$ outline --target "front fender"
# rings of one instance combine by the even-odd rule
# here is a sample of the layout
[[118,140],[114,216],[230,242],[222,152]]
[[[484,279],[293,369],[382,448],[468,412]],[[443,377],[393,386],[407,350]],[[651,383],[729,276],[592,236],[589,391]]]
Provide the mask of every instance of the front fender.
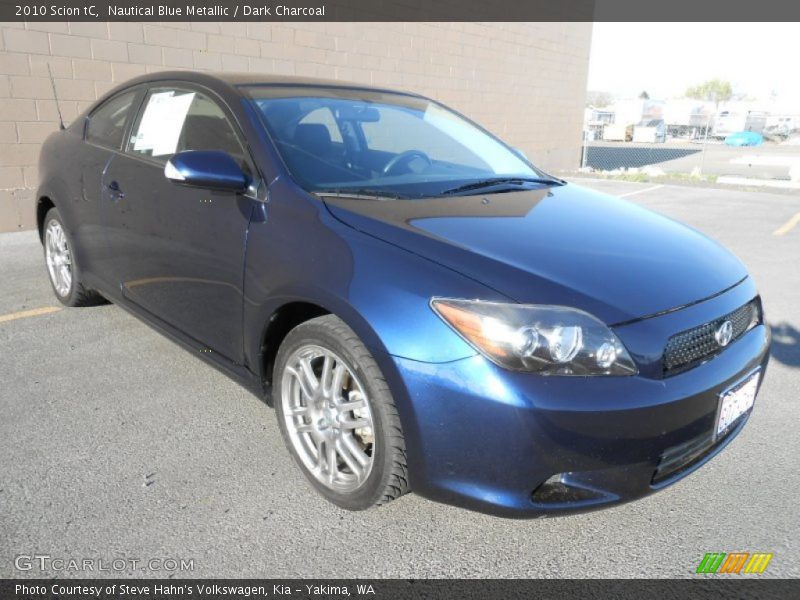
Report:
[[[265,327],[276,310],[291,302],[313,303],[338,316],[350,326],[366,346],[378,353],[424,362],[441,363],[473,356],[476,352],[432,311],[429,305],[430,297],[437,296],[509,301],[505,297],[475,281],[417,255],[357,231],[337,221],[323,209],[301,223],[290,223],[298,217],[296,207],[287,208],[276,203],[270,207],[270,218],[264,222],[252,223],[248,237],[245,276],[245,305],[244,310],[245,356],[251,368],[258,365]],[[302,232],[302,236],[292,235],[291,231]]]

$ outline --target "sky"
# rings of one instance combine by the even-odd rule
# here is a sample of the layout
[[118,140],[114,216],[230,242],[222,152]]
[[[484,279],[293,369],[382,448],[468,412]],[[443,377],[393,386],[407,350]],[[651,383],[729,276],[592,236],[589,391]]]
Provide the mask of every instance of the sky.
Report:
[[774,91],[780,102],[796,102],[800,112],[800,24],[794,23],[594,23],[589,74],[588,90],[609,92],[621,96],[636,96],[645,89],[654,100],[682,96],[688,86],[714,78],[726,79],[732,83],[734,90],[765,101]]

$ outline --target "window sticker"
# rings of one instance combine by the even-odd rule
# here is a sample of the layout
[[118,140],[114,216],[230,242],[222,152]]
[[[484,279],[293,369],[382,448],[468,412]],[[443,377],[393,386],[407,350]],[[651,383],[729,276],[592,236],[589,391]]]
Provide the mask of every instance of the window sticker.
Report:
[[195,97],[195,93],[187,93],[176,96],[174,90],[151,95],[139,126],[133,145],[134,151],[155,156],[161,156],[175,154],[180,136],[189,109]]

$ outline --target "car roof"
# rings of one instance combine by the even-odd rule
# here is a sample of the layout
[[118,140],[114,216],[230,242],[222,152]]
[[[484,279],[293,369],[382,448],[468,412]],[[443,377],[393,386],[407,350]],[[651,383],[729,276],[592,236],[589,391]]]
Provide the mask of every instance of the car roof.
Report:
[[248,85],[268,85],[272,84],[285,85],[337,87],[345,87],[365,89],[381,89],[370,85],[331,79],[302,77],[269,74],[249,73],[211,73],[210,75],[219,79],[233,86]]
[[213,88],[219,87],[219,84],[232,88],[248,85],[272,85],[334,87],[389,92],[414,95],[400,90],[394,90],[366,84],[329,79],[300,77],[258,73],[230,73],[186,71],[160,71],[137,77],[124,83],[119,87],[128,87],[132,85],[169,80],[176,80],[204,84]]
[[406,95],[421,98],[425,98],[418,94],[358,83],[330,79],[312,78],[256,73],[231,73],[188,71],[160,71],[139,76],[121,83],[107,92],[84,111],[70,126],[80,122],[100,105],[121,91],[134,86],[173,81],[193,83],[204,86],[224,95],[241,95],[240,86],[253,85],[271,85],[321,87],[363,90]]

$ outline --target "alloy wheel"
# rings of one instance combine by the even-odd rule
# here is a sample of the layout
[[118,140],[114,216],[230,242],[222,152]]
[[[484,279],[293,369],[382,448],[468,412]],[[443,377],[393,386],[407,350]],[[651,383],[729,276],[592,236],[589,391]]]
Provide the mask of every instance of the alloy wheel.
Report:
[[52,284],[59,296],[64,297],[68,296],[72,285],[73,274],[72,269],[72,259],[66,235],[61,224],[54,220],[48,224],[45,234],[45,256],[49,274]]
[[375,431],[371,409],[365,389],[343,358],[327,349],[314,345],[305,345],[294,351],[288,359],[282,375],[281,394],[282,410],[289,438],[296,453],[304,465],[320,483],[332,490],[342,493],[350,493],[360,488],[369,476],[374,462]]

